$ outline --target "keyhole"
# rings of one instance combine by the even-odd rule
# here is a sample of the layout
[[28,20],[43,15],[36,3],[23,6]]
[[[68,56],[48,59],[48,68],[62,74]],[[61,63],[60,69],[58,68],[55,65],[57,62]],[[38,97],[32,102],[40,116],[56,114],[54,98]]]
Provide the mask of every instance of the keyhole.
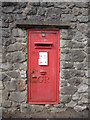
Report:
[[33,74],[36,72],[32,71],[32,75]]

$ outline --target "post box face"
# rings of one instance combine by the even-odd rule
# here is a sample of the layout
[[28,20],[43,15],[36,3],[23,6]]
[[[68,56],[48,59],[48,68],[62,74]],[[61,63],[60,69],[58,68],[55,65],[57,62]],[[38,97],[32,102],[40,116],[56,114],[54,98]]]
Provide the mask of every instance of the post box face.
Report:
[[27,52],[27,73],[28,77],[27,86],[27,102],[31,104],[56,104],[58,103],[59,85],[59,30],[39,30],[28,30],[28,40],[27,47],[28,45]]

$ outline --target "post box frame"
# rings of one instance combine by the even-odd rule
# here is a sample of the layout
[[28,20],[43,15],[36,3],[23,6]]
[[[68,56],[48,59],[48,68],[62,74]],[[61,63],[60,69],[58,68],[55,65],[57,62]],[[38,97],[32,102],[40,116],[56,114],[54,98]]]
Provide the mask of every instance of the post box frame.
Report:
[[[60,30],[58,29],[52,29],[54,30],[47,29],[49,30],[45,29],[28,29],[27,32],[27,103],[30,104],[58,104],[59,100],[59,46],[60,48],[59,44],[60,38],[59,39],[60,34]],[[56,81],[57,79],[56,88],[57,88],[56,95],[57,100],[54,102],[30,102],[30,45],[31,47],[30,40],[30,34],[33,32],[37,32],[38,31],[48,31],[50,33],[56,33],[57,35],[57,64],[58,62],[57,67],[57,74],[56,78],[57,76]]]

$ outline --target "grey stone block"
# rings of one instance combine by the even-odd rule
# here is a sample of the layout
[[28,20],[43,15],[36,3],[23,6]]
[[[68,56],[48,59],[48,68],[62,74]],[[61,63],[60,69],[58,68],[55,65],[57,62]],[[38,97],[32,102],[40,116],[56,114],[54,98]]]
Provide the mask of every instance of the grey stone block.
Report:
[[8,28],[3,28],[2,31],[2,37],[10,37],[10,32]]
[[72,100],[77,101],[75,100],[80,100],[81,98],[80,94],[76,92],[72,97]]
[[25,91],[23,92],[12,92],[10,95],[9,99],[12,101],[18,102],[22,102],[25,101],[26,92]]
[[73,7],[72,12],[74,15],[79,15],[80,13],[80,8],[76,7]]
[[8,100],[5,101],[4,99],[2,102],[2,106],[6,108],[12,107],[11,106],[12,103]]
[[8,63],[2,63],[0,66],[0,67],[2,70],[3,71],[11,70],[12,69],[12,65]]
[[73,63],[67,62],[61,62],[60,64],[63,69],[69,69],[73,68]]
[[17,88],[17,81],[15,79],[11,81],[8,81],[4,82],[5,88],[6,90],[11,91],[15,91]]
[[74,40],[79,42],[83,42],[88,40],[86,36],[82,33],[78,31],[77,31],[74,36],[73,39]]
[[65,105],[70,108],[74,108],[77,104],[77,102],[71,100],[68,104]]
[[82,99],[78,101],[78,105],[87,104],[88,104],[88,98],[83,97]]
[[71,22],[71,21],[75,22],[77,20],[75,16],[72,14],[61,14],[61,18],[62,22]]
[[70,78],[68,81],[69,84],[75,86],[77,86],[83,81],[82,78],[77,77],[79,78],[75,77],[72,77],[74,78]]
[[71,60],[74,62],[83,62],[85,57],[86,57],[85,53],[81,50],[72,50],[71,53]]
[[16,37],[25,37],[25,33],[24,30],[17,28],[15,29],[13,29],[12,32],[13,36]]
[[[15,18],[16,16],[16,20],[25,20],[26,18],[26,16],[22,14],[16,14]],[[19,12],[20,12],[20,11],[19,10]]]
[[3,14],[2,16],[2,20],[6,23],[12,23],[15,19],[15,15],[11,14]]
[[78,93],[81,93],[88,92],[88,85],[81,85],[78,89]]
[[78,25],[77,23],[77,28],[80,32],[84,34],[87,33],[88,28],[88,24],[83,23],[79,23]]
[[45,9],[41,7],[41,8],[38,9],[38,15],[44,16],[46,11],[46,9]]
[[17,71],[11,71],[7,72],[7,75],[13,78],[19,78],[20,77],[20,73]]
[[79,70],[87,70],[88,68],[88,63],[84,63],[86,62],[82,63],[77,63],[73,64],[75,65],[75,69],[76,68]]
[[68,45],[70,49],[71,48],[84,48],[85,47],[85,43],[78,42],[74,41],[70,41]]
[[72,95],[77,91],[77,87],[75,87],[71,85],[72,86],[66,86],[61,88],[61,94],[66,95]]
[[60,16],[61,12],[61,9],[59,8],[48,8],[46,12],[46,16],[49,17],[51,17],[51,19],[53,15],[58,16]]
[[2,73],[2,81],[10,81],[11,79],[12,78],[5,73]]
[[60,3],[55,3],[54,6],[56,8],[61,8],[62,10],[66,8],[66,4]]
[[22,62],[26,60],[25,55],[25,53],[21,52],[16,52],[12,53],[7,54],[7,56],[6,57],[8,62]]
[[80,8],[88,8],[88,2],[76,2],[75,5]]
[[16,8],[12,7],[8,6],[10,7],[3,7],[2,12],[8,14],[9,13],[13,13],[13,10]]
[[13,43],[15,43],[16,40],[13,38],[12,40],[9,36],[9,38],[2,38],[2,44],[3,46],[7,46]]
[[88,16],[78,15],[80,16],[77,16],[78,21],[82,23],[84,23],[88,22],[89,18],[88,20]]
[[72,77],[83,77],[85,74],[85,72],[80,70],[76,70],[72,69],[74,70],[70,70],[70,73]]
[[69,95],[61,95],[59,99],[60,103],[69,103],[71,100],[71,96]]
[[10,52],[18,51],[21,50],[23,45],[20,43],[16,42],[15,44],[12,44],[7,47],[7,51]]
[[27,6],[29,7],[25,9],[25,14],[30,15],[36,15],[37,11],[37,7]]
[[68,79],[72,78],[73,77],[83,77],[85,73],[83,72],[85,71],[75,70],[71,69],[73,70],[62,70],[61,73],[61,78]]
[[82,15],[88,16],[89,9],[85,8],[82,8],[81,11]]
[[75,111],[77,112],[81,112],[87,108],[87,106],[86,105],[80,106],[81,105],[76,105],[74,108]]

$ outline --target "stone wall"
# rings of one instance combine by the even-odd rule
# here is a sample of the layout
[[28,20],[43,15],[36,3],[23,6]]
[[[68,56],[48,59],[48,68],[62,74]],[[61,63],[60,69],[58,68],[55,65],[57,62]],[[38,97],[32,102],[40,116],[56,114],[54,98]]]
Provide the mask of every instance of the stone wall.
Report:
[[[2,89],[2,104],[0,104],[3,108],[3,112],[7,113],[8,112],[13,112],[17,111],[24,112],[24,113],[30,111],[42,111],[46,108],[51,111],[57,111],[55,112],[64,111],[68,109],[66,108],[71,108],[75,110],[76,111],[82,111],[89,108],[88,91],[88,86],[90,86],[90,84],[88,81],[90,77],[88,73],[88,66],[90,66],[89,62],[90,52],[90,42],[88,41],[90,37],[89,22],[89,16],[90,12],[89,7],[90,3],[83,3],[81,2],[75,3],[70,2],[70,3],[49,3],[44,2],[40,3],[31,3],[25,2],[27,3],[11,2],[13,3],[7,2],[2,2],[0,9],[2,9],[2,17],[1,15],[2,21],[2,64],[0,64],[0,68],[2,71],[2,83],[0,80],[0,92]],[[59,95],[59,104],[57,105],[29,105],[25,102],[27,102],[27,87],[26,83],[27,77],[26,78],[27,62],[27,30],[24,28],[20,28],[14,25],[17,20],[29,20],[37,22],[42,22],[42,24],[45,22],[57,23],[61,22],[70,24],[70,28],[66,29],[62,28],[60,28],[60,74]]]

